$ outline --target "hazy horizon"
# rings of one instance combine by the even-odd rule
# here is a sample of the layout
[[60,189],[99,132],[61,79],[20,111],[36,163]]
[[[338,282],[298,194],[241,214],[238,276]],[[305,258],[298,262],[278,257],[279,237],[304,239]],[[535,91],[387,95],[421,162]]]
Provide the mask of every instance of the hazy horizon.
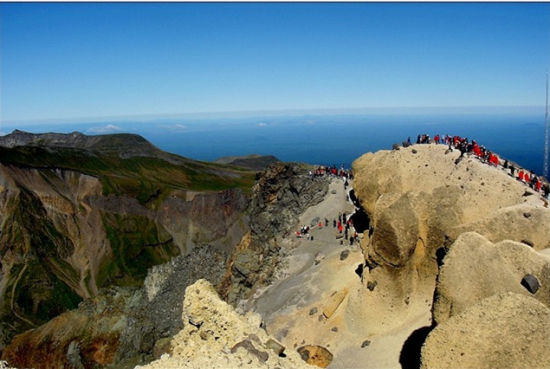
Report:
[[56,118],[40,120],[0,121],[0,129],[0,134],[6,134],[1,129],[3,127],[14,127],[19,126],[23,127],[52,124],[59,125],[66,125],[86,123],[99,123],[120,122],[125,123],[132,122],[149,123],[154,124],[166,121],[189,120],[201,121],[218,120],[267,119],[276,117],[283,118],[293,118],[306,116],[319,117],[352,116],[370,116],[374,115],[387,116],[408,114],[415,115],[490,115],[494,116],[505,115],[544,115],[544,105],[537,106],[453,106],[431,107],[367,107],[323,109],[286,109],[271,111],[245,111],[205,112],[174,114],[160,114],[129,115],[106,117],[90,117]]

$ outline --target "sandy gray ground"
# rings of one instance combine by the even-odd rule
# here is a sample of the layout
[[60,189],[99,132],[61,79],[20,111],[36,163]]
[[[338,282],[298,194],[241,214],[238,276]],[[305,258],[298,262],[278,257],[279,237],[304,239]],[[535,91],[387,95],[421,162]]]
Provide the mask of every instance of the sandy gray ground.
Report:
[[[377,295],[370,293],[355,272],[356,267],[363,262],[363,256],[357,242],[352,247],[345,240],[342,246],[331,221],[343,212],[349,215],[355,210],[353,204],[346,200],[343,181],[335,178],[331,183],[326,199],[319,204],[306,210],[300,219],[300,224],[311,225],[311,220],[317,217],[329,219],[329,227],[314,228],[311,232],[315,240],[298,239],[293,235],[280,241],[287,254],[277,280],[270,286],[258,292],[247,304],[248,308],[262,314],[268,333],[276,337],[289,349],[311,344],[325,346],[335,355],[329,368],[400,368],[399,357],[402,345],[411,332],[418,328],[429,324],[431,301],[410,304],[406,311],[390,308],[392,299],[379,291]],[[322,317],[323,309],[331,303],[333,293],[345,293],[346,297],[329,319]],[[343,250],[349,250],[349,255],[343,260],[339,260]],[[367,347],[360,347],[365,340],[371,341]],[[315,265],[315,259],[322,261]]]

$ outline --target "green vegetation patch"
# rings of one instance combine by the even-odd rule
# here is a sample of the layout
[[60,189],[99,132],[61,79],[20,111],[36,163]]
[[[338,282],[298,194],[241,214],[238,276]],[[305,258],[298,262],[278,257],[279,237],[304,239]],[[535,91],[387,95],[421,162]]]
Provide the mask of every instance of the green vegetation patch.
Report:
[[248,193],[254,182],[254,172],[223,165],[190,160],[174,155],[165,154],[174,160],[175,164],[158,157],[148,156],[137,156],[124,159],[113,153],[105,153],[69,148],[48,148],[36,146],[22,146],[13,148],[0,148],[0,162],[12,165],[45,169],[64,169],[76,171],[97,177],[101,181],[104,194],[127,195],[138,199],[141,204],[146,205],[153,201],[161,195],[175,189],[183,190],[187,189],[197,191],[217,191],[232,188],[241,188]]
[[180,253],[179,248],[174,244],[170,235],[153,221],[143,216],[103,213],[102,217],[106,232],[113,252],[112,259],[105,259],[100,266],[97,278],[98,287],[103,287],[113,284],[121,286],[140,286],[151,266],[163,263]]

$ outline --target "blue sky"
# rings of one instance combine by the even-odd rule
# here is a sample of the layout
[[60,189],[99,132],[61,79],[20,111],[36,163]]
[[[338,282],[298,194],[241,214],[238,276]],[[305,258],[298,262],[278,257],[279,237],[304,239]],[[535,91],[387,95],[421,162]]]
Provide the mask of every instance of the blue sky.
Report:
[[544,77],[550,61],[550,3],[181,3],[1,3],[0,8],[0,118],[5,122],[60,119],[218,112],[379,107],[512,106],[540,106],[544,104]]

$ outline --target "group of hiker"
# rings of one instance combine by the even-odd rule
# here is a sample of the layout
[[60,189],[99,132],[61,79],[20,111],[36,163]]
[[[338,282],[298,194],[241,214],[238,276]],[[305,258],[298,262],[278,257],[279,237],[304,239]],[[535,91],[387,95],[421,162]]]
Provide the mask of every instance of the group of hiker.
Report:
[[[340,213],[338,217],[338,221],[335,219],[333,219],[333,227],[338,229],[339,234],[343,234],[344,240],[349,241],[351,247],[358,237],[357,233],[354,228],[352,235],[351,227],[353,227],[353,222],[351,217],[347,217],[346,213]],[[343,244],[343,241],[340,242]]]
[[328,175],[341,178],[345,180],[348,179],[353,179],[353,175],[351,170],[346,170],[343,165],[340,169],[333,165],[334,166],[321,166],[317,167],[314,171],[310,171],[310,175],[313,177],[319,177],[323,176]]
[[[342,238],[349,242],[349,245],[352,246],[354,242],[358,240],[358,235],[354,228],[352,230],[353,224],[352,219],[345,214],[347,213],[339,213],[338,218],[334,218],[332,221],[333,228],[337,229],[339,236],[336,238]],[[314,227],[320,229],[329,227],[329,219],[325,218],[324,221],[320,220],[316,224],[312,225],[312,227],[304,225],[296,232],[296,236],[299,238],[305,237],[308,240],[312,240],[313,242],[314,237],[310,234],[310,230]],[[343,245],[343,240],[341,240],[340,244]]]
[[[544,198],[549,199],[550,193],[550,184],[544,181],[542,177],[536,175],[533,171],[529,171],[522,168],[517,168],[506,159],[502,164],[498,156],[494,153],[488,150],[483,146],[478,144],[475,140],[471,140],[458,136],[443,135],[436,134],[432,140],[428,134],[418,134],[416,144],[429,144],[431,143],[448,145],[449,150],[458,149],[461,153],[461,158],[466,154],[472,154],[482,162],[497,167],[501,166],[503,170],[510,174],[514,178],[527,185],[537,192],[542,193]],[[402,144],[406,147],[412,144],[410,136],[406,143]]]

